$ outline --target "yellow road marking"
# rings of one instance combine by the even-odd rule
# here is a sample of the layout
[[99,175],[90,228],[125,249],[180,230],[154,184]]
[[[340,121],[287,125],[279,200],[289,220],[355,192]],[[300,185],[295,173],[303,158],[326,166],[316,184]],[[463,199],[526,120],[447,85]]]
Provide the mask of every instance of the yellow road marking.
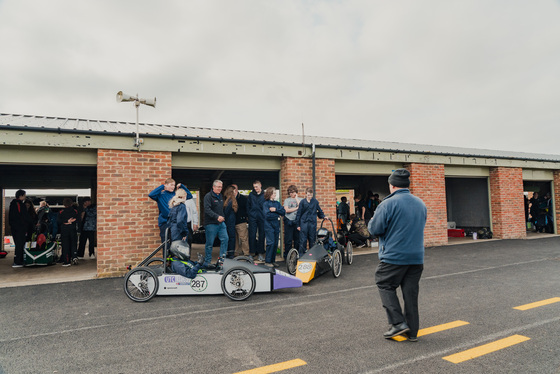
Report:
[[[435,333],[462,326],[467,325],[470,323],[468,322],[458,320],[453,322],[443,324],[434,326],[432,327],[421,329],[418,332],[418,337],[430,334]],[[401,336],[397,336],[392,338],[393,339],[399,341],[405,341],[406,339],[405,337]]]
[[296,359],[292,360],[279,363],[261,367],[245,371],[238,372],[233,374],[260,374],[273,373],[289,369],[296,367],[307,365],[307,363],[300,359]]
[[509,337],[461,352],[451,355],[442,358],[456,364],[500,350],[520,343],[531,339],[524,336],[518,335],[514,335]]
[[515,307],[512,309],[522,310],[522,311],[546,305],[558,302],[560,302],[560,297],[556,297],[536,302],[527,304]]

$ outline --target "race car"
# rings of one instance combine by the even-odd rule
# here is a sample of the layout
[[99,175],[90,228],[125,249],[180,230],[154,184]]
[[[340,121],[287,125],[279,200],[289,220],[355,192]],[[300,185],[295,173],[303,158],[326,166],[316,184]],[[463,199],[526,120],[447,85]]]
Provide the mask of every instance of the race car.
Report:
[[315,245],[299,257],[299,252],[296,248],[292,248],[288,253],[286,259],[287,269],[289,273],[302,280],[303,283],[307,283],[316,277],[325,273],[331,271],[334,277],[338,278],[341,273],[343,261],[343,251],[345,254],[346,263],[350,265],[353,261],[353,248],[349,241],[345,248],[335,240],[334,233],[334,223],[329,219],[333,228],[332,233],[322,226],[325,220],[321,221],[321,226],[317,232],[317,239]]
[[[274,290],[285,288],[296,288],[302,286],[302,282],[299,278],[279,270],[262,265],[255,265],[249,257],[241,256],[234,259],[223,258],[219,260],[215,269],[200,271],[193,280],[172,272],[167,260],[171,260],[168,240],[166,241],[136,267],[128,272],[124,280],[124,291],[131,300],[139,302],[147,302],[156,295],[212,295],[223,294],[236,301],[246,300],[255,292],[270,292]],[[164,257],[158,259],[153,256],[161,249]],[[186,260],[188,256],[182,258],[180,253],[172,253],[181,259]]]

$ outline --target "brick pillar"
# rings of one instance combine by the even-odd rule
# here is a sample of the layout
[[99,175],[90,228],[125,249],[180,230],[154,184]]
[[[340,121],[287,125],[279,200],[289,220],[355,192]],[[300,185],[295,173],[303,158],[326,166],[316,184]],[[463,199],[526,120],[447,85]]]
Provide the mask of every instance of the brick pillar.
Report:
[[[316,159],[316,188],[315,195],[326,216],[332,219],[335,224],[336,214],[336,192],[335,163],[333,159]],[[281,201],[288,197],[287,192],[288,185],[296,185],[299,191],[298,196],[304,198],[305,196],[305,188],[313,186],[312,175],[312,160],[309,158],[297,158],[287,157],[282,160],[280,177],[281,183]]]
[[150,191],[163,183],[165,179],[171,177],[171,152],[148,152],[107,150],[99,149],[98,153],[97,172],[97,226],[98,244],[97,273],[98,277],[107,277],[120,276],[126,273],[126,266],[136,264],[160,244],[159,230],[157,226],[157,219],[158,213],[157,204],[146,196]]
[[495,167],[490,169],[490,197],[492,213],[493,233],[494,237],[502,239],[522,239],[526,238],[526,227],[524,209],[522,168]]
[[556,229],[556,233],[560,233],[560,177],[560,170],[555,170],[553,174],[554,176],[553,182],[554,190],[554,194],[552,198],[554,202],[555,213],[554,214],[555,222],[554,222]]
[[446,199],[445,180],[444,165],[438,164],[425,164],[411,163],[404,166],[411,172],[411,182],[410,189],[413,194],[423,200],[427,208],[427,220],[424,235],[424,240],[425,246],[438,246],[448,244],[447,227],[447,216]]

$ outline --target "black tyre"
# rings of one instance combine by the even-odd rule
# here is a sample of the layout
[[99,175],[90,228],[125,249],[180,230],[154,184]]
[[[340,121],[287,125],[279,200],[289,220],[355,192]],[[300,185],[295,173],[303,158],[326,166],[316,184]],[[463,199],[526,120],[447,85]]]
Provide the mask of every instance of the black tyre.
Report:
[[353,247],[351,242],[349,240],[345,247],[346,263],[349,265],[351,265],[353,261]]
[[163,267],[165,263],[162,257],[156,257],[151,259],[143,266],[148,267]]
[[335,249],[332,254],[332,270],[331,268],[334,277],[337,278],[340,276],[342,268],[342,261],[343,263],[342,255],[339,249]]
[[256,286],[256,281],[254,275],[250,270],[239,267],[233,267],[225,272],[223,276],[222,275],[221,285],[223,293],[232,300],[237,301],[241,301],[246,299],[252,295]]
[[295,248],[291,248],[293,249],[290,249],[286,257],[286,262],[287,272],[292,275],[296,275],[297,266],[297,262],[299,257],[299,253],[297,249]]
[[132,270],[125,276],[124,283],[124,290],[127,296],[132,300],[138,302],[144,302],[148,301],[156,295],[159,286],[159,282],[156,273],[148,267],[139,267]]
[[232,259],[234,260],[243,262],[247,262],[253,264],[254,264],[254,261],[252,257],[241,255],[242,256],[237,256]]

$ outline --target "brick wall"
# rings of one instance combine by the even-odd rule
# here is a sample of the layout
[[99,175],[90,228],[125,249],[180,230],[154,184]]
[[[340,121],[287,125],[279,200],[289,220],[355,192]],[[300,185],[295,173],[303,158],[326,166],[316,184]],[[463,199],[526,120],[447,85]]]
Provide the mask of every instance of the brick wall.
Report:
[[524,209],[522,168],[495,167],[490,169],[490,198],[492,214],[493,233],[495,238],[506,239],[521,239],[526,238],[526,229]]
[[411,172],[411,182],[410,189],[413,194],[423,200],[426,205],[428,214],[424,236],[425,246],[436,246],[448,244],[447,227],[447,215],[444,166],[439,164],[415,164],[406,164],[405,167]]
[[171,176],[171,152],[149,152],[106,150],[98,150],[97,176],[98,226],[98,248],[97,269],[99,277],[119,276],[125,274],[127,266],[136,264],[160,244],[159,231],[157,224],[158,209],[156,203],[147,196],[150,191],[162,184],[165,179]]
[[555,170],[553,174],[554,176],[553,182],[554,190],[554,194],[553,198],[554,200],[555,216],[554,214],[555,221],[554,221],[556,228],[556,233],[560,233],[560,177],[560,170]]
[[[334,221],[336,217],[336,188],[335,163],[333,159],[316,159],[316,197],[325,214]],[[305,196],[305,188],[313,186],[312,175],[312,162],[311,158],[297,158],[287,157],[282,160],[280,177],[282,189],[281,194],[281,201],[288,197],[287,192],[288,185],[296,185],[299,191],[298,196],[304,198]]]

